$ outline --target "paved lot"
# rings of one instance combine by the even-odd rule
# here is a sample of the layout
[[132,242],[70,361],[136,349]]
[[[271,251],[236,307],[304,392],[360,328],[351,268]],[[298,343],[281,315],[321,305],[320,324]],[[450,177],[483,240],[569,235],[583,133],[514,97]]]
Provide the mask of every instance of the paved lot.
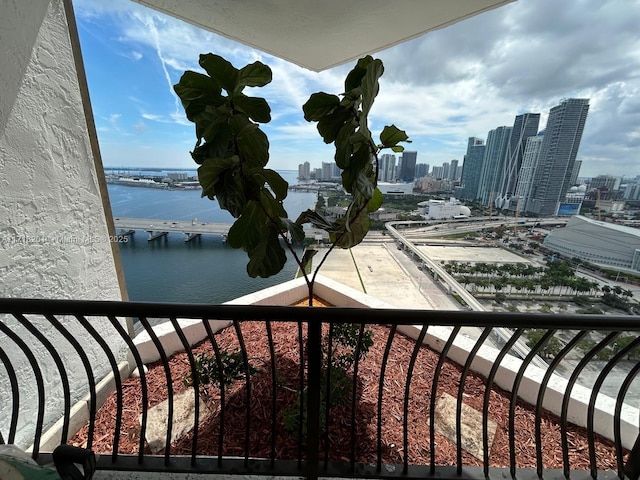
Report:
[[[394,244],[361,244],[349,250],[336,249],[332,251],[320,270],[320,274],[358,290],[363,291],[392,305],[402,308],[457,310],[461,307],[423,272],[402,252],[397,250]],[[327,249],[319,249],[319,253],[314,258],[314,265],[318,263]],[[362,282],[358,276],[359,271]]]
[[501,248],[481,247],[449,246],[418,246],[419,249],[435,262],[446,261],[466,262],[477,263],[481,262],[490,263],[532,263],[527,259],[517,255]]

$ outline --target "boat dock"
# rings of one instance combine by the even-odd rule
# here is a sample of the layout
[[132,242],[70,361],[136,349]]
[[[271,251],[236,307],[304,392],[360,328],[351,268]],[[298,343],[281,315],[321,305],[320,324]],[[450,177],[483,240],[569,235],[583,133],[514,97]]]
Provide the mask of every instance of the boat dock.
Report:
[[149,219],[141,218],[130,218],[116,217],[114,223],[118,236],[128,236],[133,235],[136,230],[141,230],[146,231],[149,235],[148,242],[162,237],[172,232],[182,233],[186,236],[185,241],[187,242],[204,234],[215,234],[220,235],[226,240],[231,224],[205,222],[201,222],[196,219],[187,221],[181,220]]

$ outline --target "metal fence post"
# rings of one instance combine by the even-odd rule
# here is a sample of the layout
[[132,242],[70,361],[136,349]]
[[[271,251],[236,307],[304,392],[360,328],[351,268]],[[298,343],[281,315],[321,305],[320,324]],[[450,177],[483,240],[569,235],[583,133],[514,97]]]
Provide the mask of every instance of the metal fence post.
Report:
[[308,365],[307,390],[308,394],[307,413],[307,478],[312,479],[317,479],[319,475],[319,451],[320,427],[321,379],[322,350],[321,345],[321,322],[315,320],[311,320],[308,325]]

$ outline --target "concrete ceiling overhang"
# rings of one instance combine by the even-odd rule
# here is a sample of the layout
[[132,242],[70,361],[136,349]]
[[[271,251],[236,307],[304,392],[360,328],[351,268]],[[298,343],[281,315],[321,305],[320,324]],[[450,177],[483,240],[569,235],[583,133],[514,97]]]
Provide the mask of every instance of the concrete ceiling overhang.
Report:
[[513,0],[297,0],[133,0],[139,3],[268,53],[314,71],[321,71],[390,47],[508,3]]

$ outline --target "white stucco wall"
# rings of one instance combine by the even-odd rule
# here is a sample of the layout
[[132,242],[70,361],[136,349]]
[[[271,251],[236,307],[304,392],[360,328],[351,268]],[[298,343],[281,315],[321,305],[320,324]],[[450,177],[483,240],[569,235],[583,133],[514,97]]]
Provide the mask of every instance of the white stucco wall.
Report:
[[[2,92],[0,104],[0,297],[121,300],[121,293],[89,135],[64,7],[62,0],[3,0],[0,4],[0,48]],[[34,377],[25,358],[7,337],[0,333],[0,345],[8,354],[20,380],[20,419],[16,444],[27,445],[32,442],[36,407]],[[15,321],[5,317],[0,320],[16,332],[38,353],[49,401],[45,412],[48,425],[54,422],[62,411],[60,378],[52,360],[29,334]],[[79,384],[86,383],[86,376],[77,356],[59,334],[54,333],[46,320],[40,317],[36,322],[54,344],[62,356],[72,381],[72,396],[75,401],[87,393]],[[75,332],[93,363],[98,380],[111,370],[104,356],[73,319],[65,319],[71,331]],[[11,393],[4,366],[0,368],[0,429],[6,440],[11,409]],[[119,354],[124,351],[123,342],[107,332],[105,321],[95,320],[95,326]]]

